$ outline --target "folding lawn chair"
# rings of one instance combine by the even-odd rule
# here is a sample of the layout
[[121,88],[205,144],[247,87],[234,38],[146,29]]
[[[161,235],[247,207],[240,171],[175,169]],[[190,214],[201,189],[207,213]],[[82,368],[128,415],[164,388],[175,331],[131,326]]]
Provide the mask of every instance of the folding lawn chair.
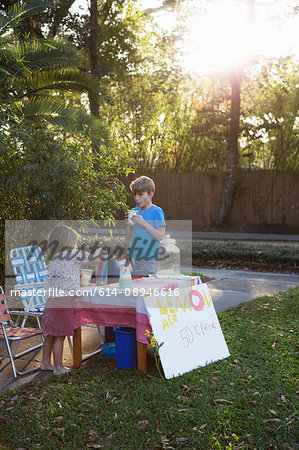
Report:
[[[39,290],[41,291],[44,286],[44,282],[47,275],[47,268],[44,257],[40,248],[38,247],[27,246],[10,250],[10,259],[17,284],[15,286],[21,293],[21,298],[25,312],[32,312],[36,318],[40,328],[40,318],[42,315],[45,305],[45,299]],[[28,317],[24,317],[22,326],[24,326]]]
[[[19,327],[13,324],[10,313],[7,306],[6,302],[6,298],[4,294],[1,285],[0,288],[0,323],[1,327],[0,332],[0,341],[4,341],[6,345],[6,351],[5,355],[0,358],[1,361],[9,354],[10,362],[12,367],[14,378],[17,378],[18,375],[25,375],[39,369],[39,367],[22,372],[16,369],[14,360],[40,347],[40,344],[30,348],[16,355],[16,348],[18,343],[23,340],[32,338],[39,335],[42,336],[41,330],[37,328]],[[16,343],[15,347],[13,349],[11,344]],[[20,315],[20,312],[16,312],[16,314]]]

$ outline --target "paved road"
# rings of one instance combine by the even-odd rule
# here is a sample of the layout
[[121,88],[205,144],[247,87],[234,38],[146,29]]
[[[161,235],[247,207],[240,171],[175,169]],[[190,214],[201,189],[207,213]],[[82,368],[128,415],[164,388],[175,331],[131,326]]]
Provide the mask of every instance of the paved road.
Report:
[[225,241],[230,240],[245,241],[247,242],[254,241],[262,243],[277,242],[283,245],[288,242],[291,243],[299,243],[299,235],[275,234],[246,233],[236,233],[232,232],[228,233],[218,232],[196,232],[195,230],[192,234],[193,239],[206,240],[223,240]]
[[[299,235],[277,234],[246,233],[228,232],[215,232],[193,231],[192,234],[192,239],[195,240],[229,241],[255,242],[262,243],[278,243],[279,245],[292,244],[299,244]],[[189,235],[189,231],[180,231],[175,228],[175,224],[169,224],[169,230],[165,233],[170,233],[172,237],[184,239],[191,239],[191,230]],[[93,235],[97,234],[110,236],[111,229],[102,227],[99,234],[99,228],[89,228],[88,232]],[[119,221],[117,223],[118,227],[112,229],[114,236],[125,236],[124,223],[125,222]],[[173,225],[174,229],[171,228]]]

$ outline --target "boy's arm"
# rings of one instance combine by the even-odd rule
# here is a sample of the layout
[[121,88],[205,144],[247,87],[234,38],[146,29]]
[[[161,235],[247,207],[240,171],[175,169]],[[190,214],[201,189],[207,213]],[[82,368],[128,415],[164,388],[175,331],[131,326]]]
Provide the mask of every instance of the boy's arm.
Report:
[[156,229],[149,224],[147,222],[147,226],[145,226],[145,227],[149,233],[150,233],[153,238],[159,241],[163,240],[165,236],[165,226],[160,227]]
[[153,238],[159,241],[164,239],[165,235],[165,226],[159,227],[160,228],[155,228],[146,221],[145,221],[141,215],[137,215],[132,218],[132,219],[135,223],[140,225],[144,227],[149,233]]

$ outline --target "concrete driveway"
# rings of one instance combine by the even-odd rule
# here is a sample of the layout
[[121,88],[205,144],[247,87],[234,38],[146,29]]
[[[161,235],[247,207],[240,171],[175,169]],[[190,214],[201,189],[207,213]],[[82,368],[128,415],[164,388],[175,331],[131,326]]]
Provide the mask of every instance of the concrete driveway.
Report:
[[[274,273],[267,273],[237,270],[203,269],[205,268],[193,268],[191,271],[205,275],[212,279],[207,283],[217,313],[230,307],[234,307],[241,303],[249,301],[264,295],[270,295],[299,286],[299,275]],[[182,269],[187,272],[188,268]]]

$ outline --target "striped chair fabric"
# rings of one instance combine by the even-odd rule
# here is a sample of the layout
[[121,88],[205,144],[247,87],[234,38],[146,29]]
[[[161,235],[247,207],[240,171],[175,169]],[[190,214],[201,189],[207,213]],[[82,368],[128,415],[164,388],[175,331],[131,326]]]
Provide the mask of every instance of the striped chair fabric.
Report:
[[[15,339],[19,339],[19,338],[23,339],[27,338],[41,334],[41,331],[37,328],[20,327],[10,326],[6,326],[6,331],[8,338]],[[6,303],[6,299],[4,294],[0,294],[0,323],[5,325],[10,324],[12,325],[12,320]],[[3,334],[3,328],[0,331],[0,339],[4,339]]]
[[[36,311],[42,311],[44,308],[45,300],[43,295],[36,294],[32,298],[32,285],[30,288],[30,283],[41,283],[40,287],[42,287],[47,275],[47,268],[44,257],[39,247],[35,247],[27,246],[28,247],[15,248],[10,251],[10,257],[13,270],[17,284],[21,291],[21,298],[26,310],[33,309]],[[28,286],[21,286],[26,285]]]
[[16,279],[17,284],[25,284],[35,282],[44,282],[46,278],[47,274],[47,269],[44,257],[39,247],[26,246],[28,247],[17,248],[10,250],[10,256],[11,262]]

